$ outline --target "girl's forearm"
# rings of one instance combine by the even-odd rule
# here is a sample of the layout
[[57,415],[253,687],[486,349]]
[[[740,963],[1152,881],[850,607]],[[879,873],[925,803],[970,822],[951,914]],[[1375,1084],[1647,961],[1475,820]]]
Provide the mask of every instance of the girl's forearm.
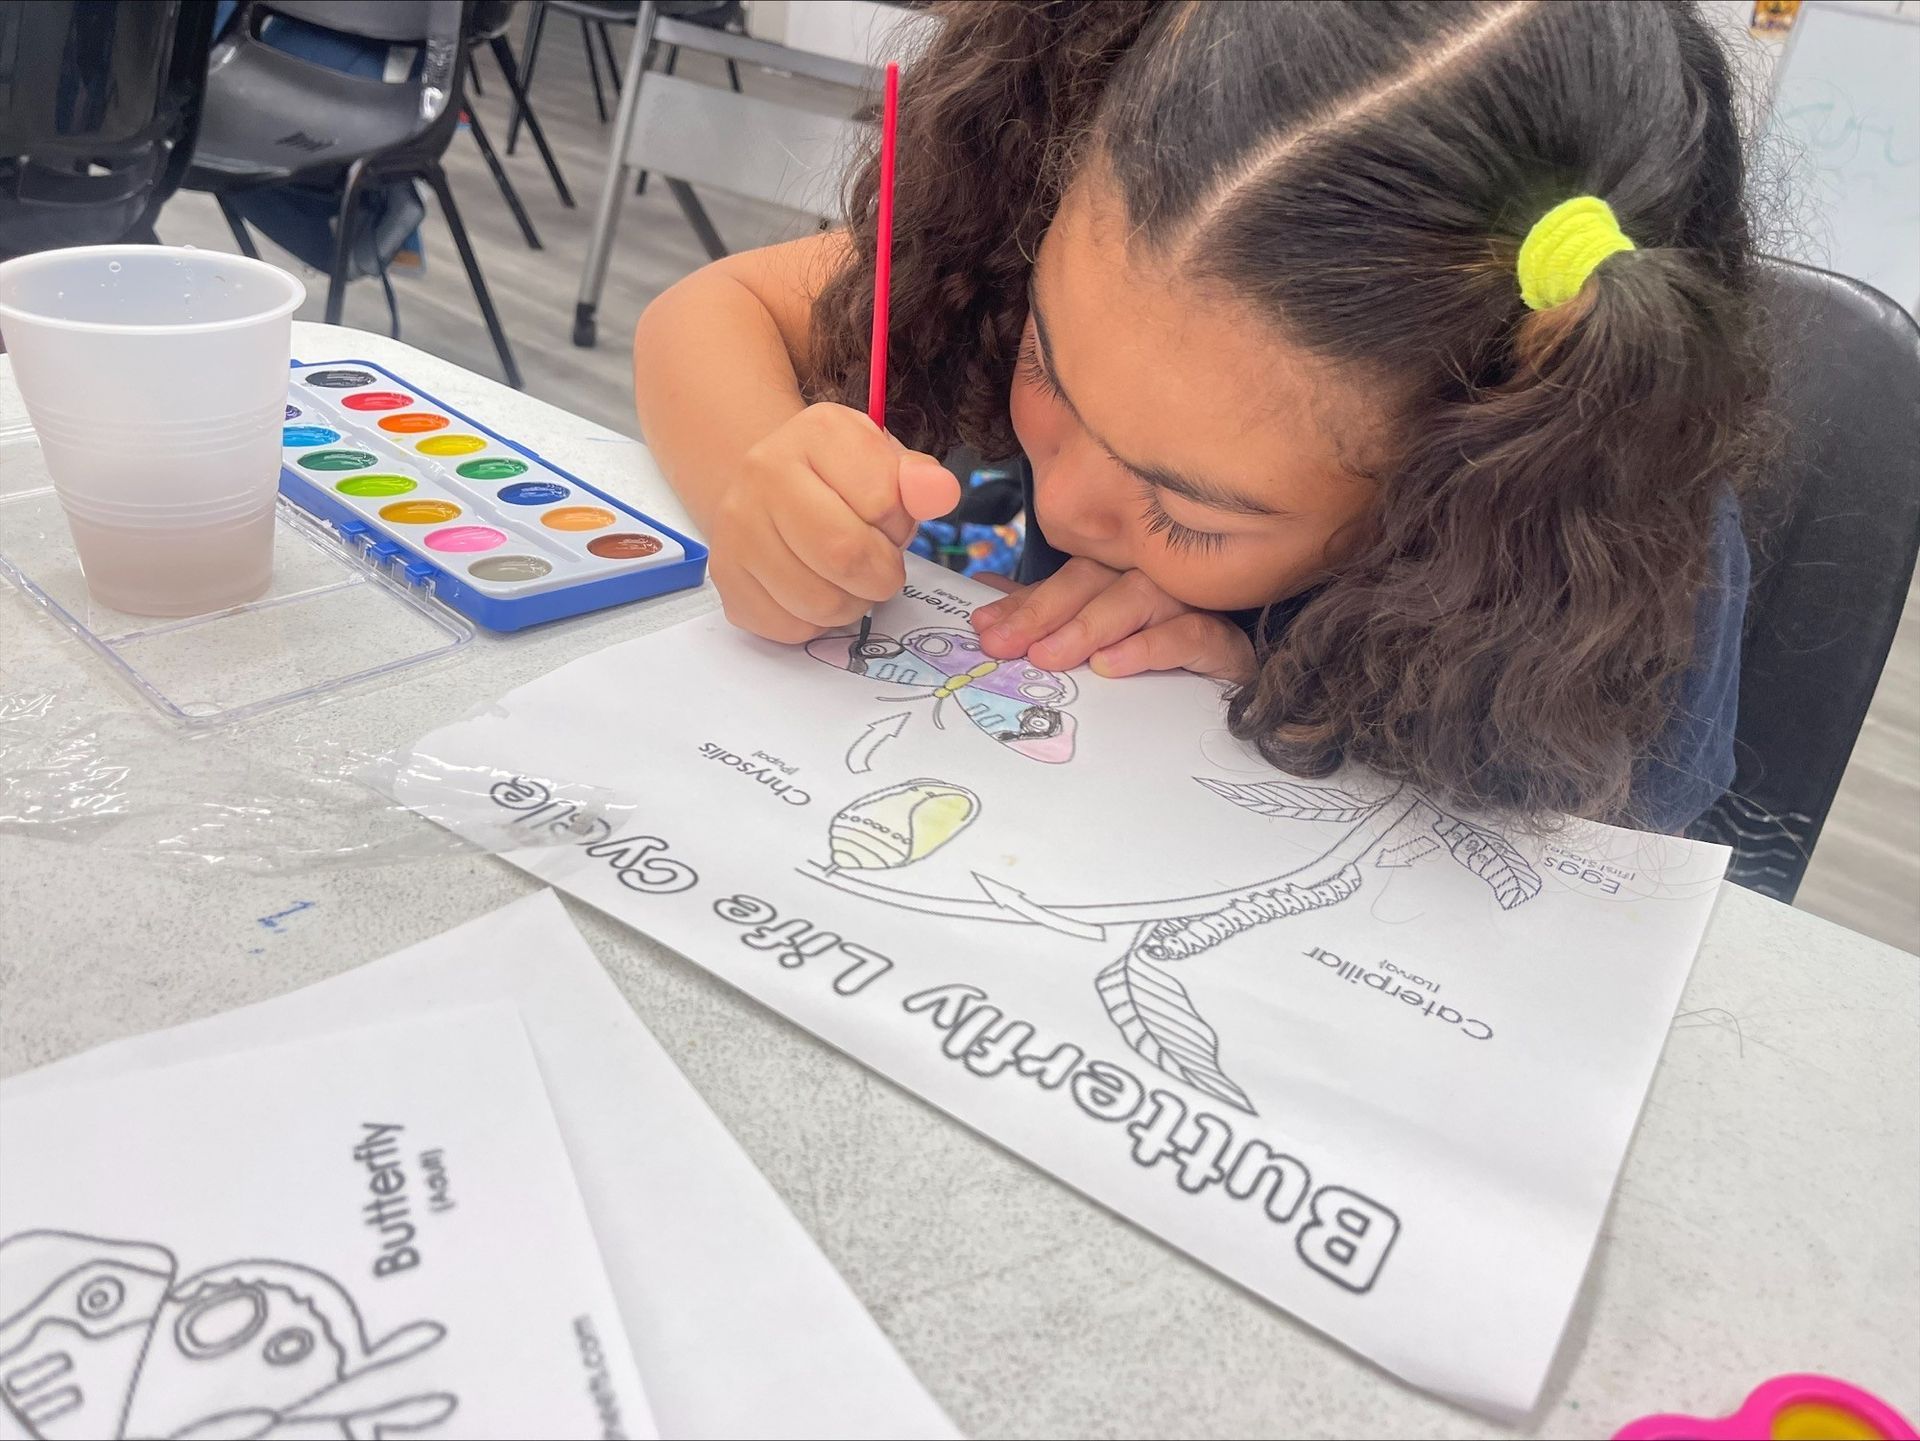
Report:
[[636,403],[645,442],[698,527],[707,529],[713,508],[740,467],[747,450],[805,408],[795,367],[775,318],[758,296],[737,278],[716,266],[685,278],[655,299],[642,314],[636,333],[634,355]]

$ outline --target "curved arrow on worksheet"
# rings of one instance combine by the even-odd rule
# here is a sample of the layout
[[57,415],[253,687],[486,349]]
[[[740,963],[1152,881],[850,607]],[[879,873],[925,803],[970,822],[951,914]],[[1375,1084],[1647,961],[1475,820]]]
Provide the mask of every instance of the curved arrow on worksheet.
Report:
[[869,723],[849,749],[846,758],[846,766],[851,773],[862,774],[870,772],[874,755],[886,741],[898,736],[911,718],[911,712],[903,711]]

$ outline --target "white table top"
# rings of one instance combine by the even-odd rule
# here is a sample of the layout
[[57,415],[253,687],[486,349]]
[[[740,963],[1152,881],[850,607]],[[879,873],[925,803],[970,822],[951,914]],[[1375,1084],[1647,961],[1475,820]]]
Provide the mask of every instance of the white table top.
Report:
[[[643,936],[569,901],[569,908],[628,999],[743,1144],[960,1427],[979,1435],[1513,1435],[1409,1389],[907,1095]],[[1772,1374],[1819,1370],[1853,1380],[1920,1418],[1920,966],[1913,957],[1747,892],[1727,887],[1719,900],[1542,1408],[1526,1429],[1542,1436],[1602,1436],[1651,1411],[1722,1414]],[[711,608],[708,590],[504,637],[483,633],[451,662],[182,751],[184,742],[50,620],[0,585],[0,724],[10,699],[53,696],[41,709],[112,738],[102,761],[126,765],[129,816],[50,841],[0,818],[0,1076],[107,1041],[260,1000],[381,956],[529,892],[532,879],[318,773],[344,753],[395,746],[577,656]],[[373,359],[672,524],[685,519],[640,444],[389,339],[301,323],[293,338],[300,359]],[[229,860],[159,859],[152,840],[192,832],[192,849]],[[336,844],[369,847],[352,863],[300,854]]]

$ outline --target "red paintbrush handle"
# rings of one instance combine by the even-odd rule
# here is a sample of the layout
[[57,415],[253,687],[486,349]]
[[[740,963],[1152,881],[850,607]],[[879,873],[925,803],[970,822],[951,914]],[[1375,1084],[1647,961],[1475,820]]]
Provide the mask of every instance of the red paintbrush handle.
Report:
[[893,218],[893,202],[898,101],[898,64],[889,63],[886,70],[880,160],[873,321],[870,351],[870,374],[868,413],[875,425],[884,428]]

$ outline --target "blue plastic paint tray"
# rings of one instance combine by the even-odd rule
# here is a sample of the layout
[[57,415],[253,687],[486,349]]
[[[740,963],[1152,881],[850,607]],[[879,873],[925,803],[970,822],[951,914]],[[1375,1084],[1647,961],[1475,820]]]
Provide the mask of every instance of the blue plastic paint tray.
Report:
[[337,360],[293,365],[283,440],[282,494],[329,524],[378,563],[489,630],[509,631],[698,585],[704,580],[707,549],[369,361]]

